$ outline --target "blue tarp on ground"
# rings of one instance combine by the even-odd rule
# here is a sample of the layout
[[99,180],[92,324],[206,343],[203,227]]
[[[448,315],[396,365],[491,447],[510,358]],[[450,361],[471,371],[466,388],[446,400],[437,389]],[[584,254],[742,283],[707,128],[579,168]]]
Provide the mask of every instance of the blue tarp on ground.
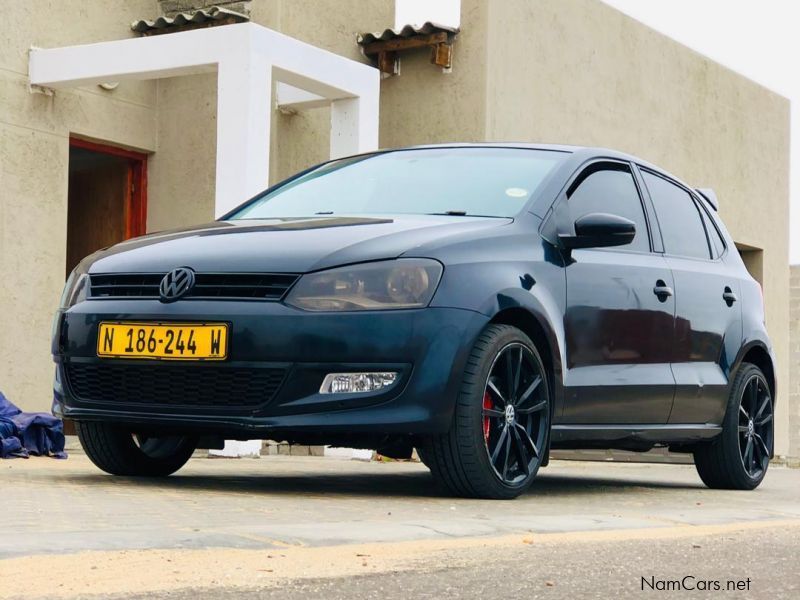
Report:
[[45,413],[24,413],[12,403],[0,392],[0,458],[28,457],[29,455],[40,456],[52,456],[56,458],[67,458],[64,449],[65,441],[62,420]]

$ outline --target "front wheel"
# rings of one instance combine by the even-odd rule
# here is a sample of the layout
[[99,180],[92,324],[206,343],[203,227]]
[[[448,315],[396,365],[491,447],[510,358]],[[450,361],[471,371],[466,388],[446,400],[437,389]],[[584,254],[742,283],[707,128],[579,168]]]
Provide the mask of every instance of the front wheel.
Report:
[[722,432],[715,440],[700,447],[694,453],[695,465],[702,480],[709,488],[751,490],[760,484],[766,473],[773,450],[774,430],[774,408],[769,386],[763,373],[756,365],[744,363],[738,372],[732,385]]
[[113,475],[155,477],[170,475],[179,469],[189,460],[196,446],[193,439],[182,436],[148,436],[133,433],[129,430],[111,423],[97,422],[76,422],[76,431],[80,442],[89,459],[102,470]]
[[542,463],[548,441],[550,422],[550,393],[545,367],[533,342],[519,329],[506,325],[490,325],[482,333],[472,350],[466,366],[451,428],[447,434],[429,439],[423,447],[424,461],[435,477],[450,492],[458,496],[500,499],[515,498],[528,489]]

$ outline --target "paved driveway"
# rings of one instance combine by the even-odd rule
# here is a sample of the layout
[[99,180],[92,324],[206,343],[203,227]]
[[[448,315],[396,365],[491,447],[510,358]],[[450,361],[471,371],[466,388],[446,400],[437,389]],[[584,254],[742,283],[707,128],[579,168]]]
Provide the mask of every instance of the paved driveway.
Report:
[[[738,565],[737,551],[756,558],[758,543],[772,550],[772,567],[779,568],[782,551],[791,556],[800,532],[800,470],[773,468],[756,492],[713,491],[703,487],[692,466],[554,462],[542,473],[530,493],[515,501],[474,501],[440,497],[425,467],[414,463],[369,463],[333,459],[274,456],[257,459],[194,459],[174,477],[150,481],[110,477],[98,471],[78,453],[65,462],[42,459],[0,462],[4,508],[0,513],[0,594],[22,595],[35,573],[46,573],[27,596],[65,597],[138,593],[193,594],[197,587],[244,597],[250,589],[269,590],[293,580],[323,591],[321,597],[336,597],[327,586],[332,579],[353,585],[353,576],[372,574],[375,590],[382,589],[381,576],[402,578],[404,573],[433,573],[448,565],[489,565],[500,557],[526,550],[547,556],[593,557],[569,581],[593,584],[589,573],[599,565],[610,574],[614,560],[608,549],[618,547],[623,555],[646,557],[649,548],[662,547],[676,570],[697,567],[690,549],[717,548],[711,555],[730,568],[718,577],[762,576],[760,591],[766,592],[766,559],[751,567]],[[562,592],[566,575],[551,563],[538,561],[551,569],[540,574],[537,586],[556,587],[547,577],[558,577]],[[498,566],[484,582],[490,588],[514,581]],[[789,590],[799,582],[794,566],[780,576]],[[440,579],[447,587],[480,572],[466,566],[463,579]],[[343,587],[342,598],[356,593]],[[753,540],[749,551],[741,540]]]

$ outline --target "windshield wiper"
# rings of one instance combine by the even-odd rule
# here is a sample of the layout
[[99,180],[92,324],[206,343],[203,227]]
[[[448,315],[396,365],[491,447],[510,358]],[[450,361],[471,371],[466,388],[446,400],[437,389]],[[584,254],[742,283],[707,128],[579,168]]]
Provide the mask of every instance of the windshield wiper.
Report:
[[512,217],[497,215],[492,215],[469,213],[463,210],[450,210],[445,212],[433,213],[424,213],[431,216],[467,216],[477,218],[507,219]]
[[439,213],[428,213],[429,215],[450,216],[467,216],[467,211],[463,210],[449,210]]

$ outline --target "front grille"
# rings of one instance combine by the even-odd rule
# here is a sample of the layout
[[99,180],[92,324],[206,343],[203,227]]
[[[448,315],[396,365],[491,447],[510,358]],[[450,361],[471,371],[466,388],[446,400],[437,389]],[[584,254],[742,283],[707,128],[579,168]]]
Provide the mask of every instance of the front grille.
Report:
[[206,298],[258,299],[280,300],[297,279],[299,275],[293,274],[207,274],[197,273],[196,278],[196,284],[187,297]]
[[67,383],[73,395],[81,400],[131,404],[230,408],[235,407],[253,407],[269,402],[276,394],[286,374],[285,368],[214,367],[210,366],[119,364],[100,364],[66,363],[65,368]]
[[90,297],[95,298],[130,297],[140,297],[159,298],[159,285],[165,274],[103,274],[101,275],[90,275]]
[[[298,278],[299,274],[279,273],[196,273],[194,288],[182,299],[213,299],[232,300],[245,299],[279,301]],[[144,274],[127,273],[123,274],[90,274],[90,298],[159,298],[159,285],[165,273],[152,273]]]

